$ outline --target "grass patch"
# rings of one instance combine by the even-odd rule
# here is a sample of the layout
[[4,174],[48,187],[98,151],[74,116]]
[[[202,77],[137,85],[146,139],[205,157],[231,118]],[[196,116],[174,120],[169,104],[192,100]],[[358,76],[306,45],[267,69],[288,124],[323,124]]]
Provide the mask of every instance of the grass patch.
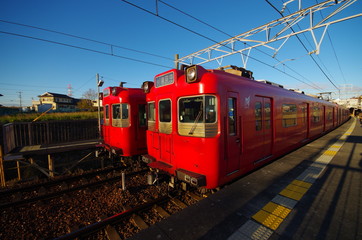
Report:
[[[97,112],[74,112],[70,113],[48,113],[40,117],[37,121],[42,121],[61,120],[78,120],[91,119],[95,119],[99,118]],[[41,115],[41,113],[20,113],[22,114],[8,115],[0,116],[0,124],[10,123],[15,122],[31,122],[35,119]]]

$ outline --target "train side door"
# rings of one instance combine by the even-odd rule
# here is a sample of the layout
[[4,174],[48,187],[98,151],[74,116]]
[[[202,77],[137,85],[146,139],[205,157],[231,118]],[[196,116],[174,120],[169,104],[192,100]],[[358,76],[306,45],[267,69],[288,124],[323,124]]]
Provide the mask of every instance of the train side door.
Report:
[[264,96],[263,100],[264,108],[263,116],[264,120],[264,130],[263,128],[264,134],[264,147],[265,145],[264,152],[266,158],[272,154],[272,142],[273,137],[272,124],[272,106],[271,99],[269,98],[265,98]]
[[308,139],[309,137],[310,126],[309,117],[309,104],[307,103],[302,103],[300,107],[301,111],[301,124],[303,129],[306,129],[304,136],[304,139]]
[[238,111],[238,94],[236,93],[229,92],[227,101],[226,132],[227,136],[226,137],[226,155],[225,157],[227,161],[227,173],[231,173],[239,169],[240,157],[241,148],[240,137],[240,128],[241,126],[239,122]]
[[267,159],[272,154],[273,134],[273,122],[272,113],[273,111],[271,98],[263,97],[256,97],[255,106],[256,130],[255,138],[255,142],[258,147],[255,152],[256,158],[255,164]]

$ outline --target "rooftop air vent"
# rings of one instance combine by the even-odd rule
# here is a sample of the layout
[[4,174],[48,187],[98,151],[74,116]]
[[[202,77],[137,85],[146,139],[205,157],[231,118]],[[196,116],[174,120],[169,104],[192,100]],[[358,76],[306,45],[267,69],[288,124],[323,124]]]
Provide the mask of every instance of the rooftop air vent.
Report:
[[253,76],[253,72],[245,69],[246,68],[239,67],[232,65],[227,65],[229,66],[221,67],[218,69],[224,71],[226,71],[225,72],[240,76],[246,77],[247,78],[254,79]]
[[284,88],[283,85],[278,84],[267,80],[257,80],[255,81],[261,82],[266,84],[271,85],[282,88]]

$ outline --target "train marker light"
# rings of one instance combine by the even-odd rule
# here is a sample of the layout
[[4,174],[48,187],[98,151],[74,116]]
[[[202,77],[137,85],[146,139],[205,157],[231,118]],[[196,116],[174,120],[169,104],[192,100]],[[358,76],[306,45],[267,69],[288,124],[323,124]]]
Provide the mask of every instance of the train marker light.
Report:
[[112,94],[113,96],[117,96],[117,88],[115,87],[113,88],[112,89]]
[[149,93],[151,88],[153,87],[154,83],[149,81],[145,81],[145,83],[144,81],[141,87],[143,89],[144,93]]

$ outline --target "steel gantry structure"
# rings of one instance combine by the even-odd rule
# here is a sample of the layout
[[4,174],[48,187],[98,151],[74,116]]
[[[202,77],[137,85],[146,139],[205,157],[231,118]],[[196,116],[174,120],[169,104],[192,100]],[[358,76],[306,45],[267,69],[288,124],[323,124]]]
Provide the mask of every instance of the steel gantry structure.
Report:
[[[331,18],[358,0],[329,0],[301,10],[301,0],[297,0],[299,10],[289,15],[273,21],[213,45],[209,47],[175,60],[176,65],[183,64],[188,65],[197,64],[201,65],[212,61],[216,61],[220,67],[224,58],[236,54],[240,54],[245,69],[252,49],[261,47],[265,47],[273,51],[272,57],[276,56],[280,50],[291,37],[300,34],[309,32],[311,35],[316,48],[308,54],[319,54],[322,41],[329,26],[336,23],[362,16],[362,13],[330,21]],[[315,13],[320,12],[328,8],[333,10],[331,13],[318,22],[315,21]],[[303,23],[304,29],[297,31],[292,30],[293,26]],[[323,33],[318,40],[314,31],[317,29],[323,29]],[[281,12],[285,11],[286,6],[296,0],[291,0],[283,4],[283,8]]]

